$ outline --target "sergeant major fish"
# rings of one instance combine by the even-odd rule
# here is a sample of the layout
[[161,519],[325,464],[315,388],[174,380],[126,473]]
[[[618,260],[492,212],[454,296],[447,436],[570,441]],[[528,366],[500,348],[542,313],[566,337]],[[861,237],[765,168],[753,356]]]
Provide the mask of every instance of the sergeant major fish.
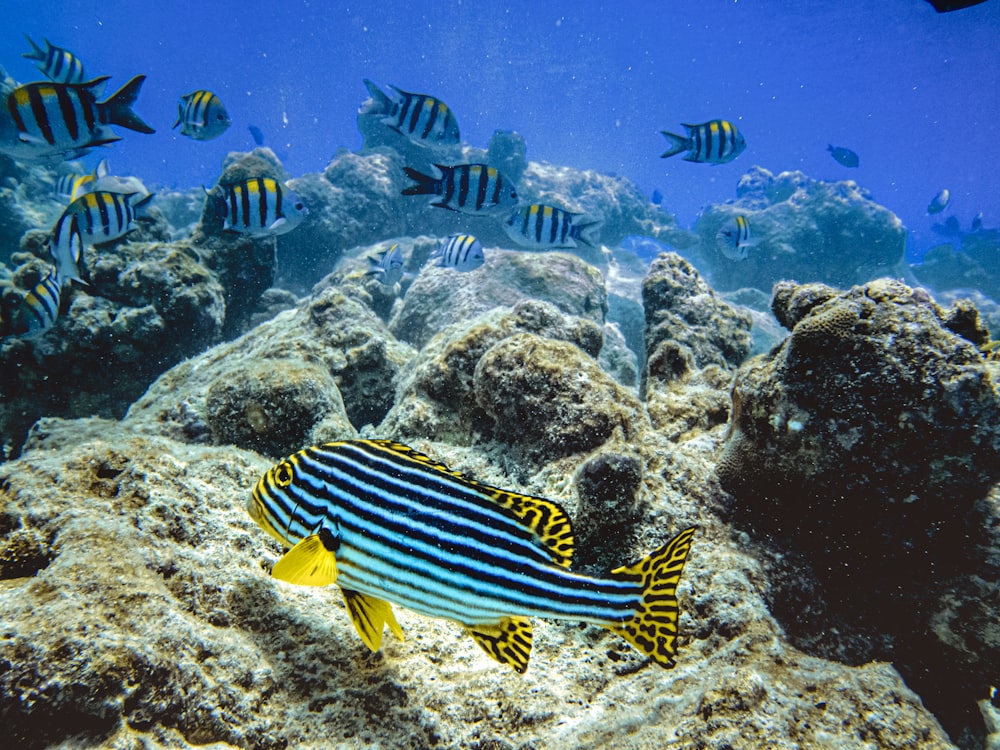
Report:
[[360,114],[365,115],[382,115],[381,122],[401,134],[417,142],[429,142],[445,144],[457,144],[460,139],[458,124],[452,112],[444,102],[432,96],[407,92],[390,85],[393,94],[387,95],[378,86],[368,79],[364,79],[364,83],[373,99],[363,107]]
[[687,132],[686,136],[679,135],[666,131],[660,131],[672,143],[667,151],[662,154],[660,158],[667,158],[685,151],[684,160],[717,165],[727,163],[735,159],[746,147],[745,139],[735,126],[727,120],[717,119],[698,125],[682,124]]
[[34,61],[38,69],[49,79],[58,83],[78,84],[84,82],[85,78],[83,63],[71,51],[53,45],[45,38],[45,50],[41,49],[28,35],[24,36],[32,48],[30,53],[24,53],[22,57]]
[[676,590],[695,530],[690,527],[642,559],[599,578],[569,571],[575,541],[567,513],[555,502],[481,484],[404,445],[388,441],[357,440],[323,444],[299,451],[269,470],[255,485],[247,508],[252,518],[283,546],[292,548],[274,566],[272,576],[292,584],[341,587],[348,613],[361,639],[373,651],[380,649],[384,625],[402,639],[390,602],[425,615],[456,621],[491,657],[521,673],[527,670],[533,636],[529,616],[591,622],[615,632],[663,668],[674,666],[679,614]]
[[441,177],[428,176],[408,167],[404,167],[404,172],[416,183],[402,191],[402,195],[433,195],[438,197],[430,205],[463,213],[480,214],[515,206],[517,202],[517,195],[510,181],[496,169],[485,164],[463,164],[454,166],[434,165],[441,173]]
[[460,272],[466,272],[474,270],[482,266],[485,262],[485,255],[483,247],[479,240],[471,235],[460,234],[449,236],[439,244],[437,248],[428,256],[428,261],[437,260],[437,266],[453,269]]
[[598,240],[596,235],[601,222],[593,219],[578,220],[581,214],[573,213],[557,207],[540,204],[533,204],[515,209],[504,223],[504,231],[515,242],[524,246],[540,248],[577,248],[578,242],[589,247],[596,247]]
[[404,270],[404,257],[397,244],[393,244],[389,249],[383,251],[374,257],[368,257],[369,267],[368,275],[374,276],[385,286],[392,287],[402,279]]
[[156,132],[131,110],[146,76],[140,75],[133,78],[103,102],[96,101],[95,90],[108,80],[107,75],[78,85],[51,82],[31,83],[17,87],[6,96],[0,114],[0,152],[18,159],[38,159],[52,156],[73,157],[87,153],[91,148],[121,140],[109,127],[117,125],[146,134]]
[[61,300],[61,283],[57,267],[50,267],[42,279],[23,295],[9,288],[4,290],[0,304],[0,336],[14,335],[29,338],[39,335],[52,328],[58,317]]
[[286,234],[299,225],[309,211],[293,191],[272,178],[260,177],[219,186],[209,194],[215,200],[218,213],[223,219],[223,230],[247,234],[252,237],[262,237]]
[[178,107],[178,116],[172,128],[181,126],[180,133],[195,140],[203,141],[214,139],[226,131],[231,123],[227,110],[219,97],[210,91],[198,90],[181,97]]
[[[62,234],[65,223],[74,219],[84,244],[91,245],[109,242],[120,238],[136,228],[137,208],[145,204],[152,198],[152,194],[130,193],[126,194],[106,191],[96,191],[83,194],[67,206],[53,228],[52,237],[57,238]],[[59,239],[55,239],[54,245],[58,246]]]
[[79,214],[72,212],[68,213],[64,211],[53,227],[47,240],[47,245],[49,253],[58,270],[61,283],[67,284],[73,281],[85,283],[86,270],[83,264],[83,251],[84,245],[81,231]]
[[737,214],[722,226],[717,233],[716,238],[717,246],[721,253],[731,260],[744,260],[748,257],[750,248],[756,243],[751,239],[750,224],[746,216]]

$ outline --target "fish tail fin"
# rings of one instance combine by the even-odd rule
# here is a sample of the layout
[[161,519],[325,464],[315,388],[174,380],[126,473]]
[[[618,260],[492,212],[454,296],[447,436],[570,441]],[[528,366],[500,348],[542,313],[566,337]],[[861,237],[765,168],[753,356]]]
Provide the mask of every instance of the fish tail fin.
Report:
[[389,97],[375,83],[368,79],[362,79],[372,99],[371,103],[366,103],[359,114],[391,114],[392,103]]
[[589,219],[577,222],[574,227],[576,230],[576,239],[582,243],[592,248],[596,248],[599,243],[599,237],[600,231],[603,226],[603,221],[599,219]]
[[433,195],[438,193],[438,187],[440,180],[432,176],[426,175],[414,169],[408,167],[404,167],[404,172],[415,184],[401,191],[401,195]]
[[25,38],[31,46],[31,52],[22,54],[22,57],[27,59],[41,62],[45,62],[46,56],[45,51],[40,48],[27,34],[24,34]]
[[676,134],[666,131],[660,131],[670,141],[670,145],[667,151],[662,154],[660,158],[667,158],[690,149],[691,141],[689,137]]
[[616,569],[612,574],[634,579],[642,585],[642,600],[637,612],[626,622],[605,626],[621,636],[641,652],[665,668],[673,668],[678,629],[679,607],[676,595],[676,590],[691,544],[696,528],[692,527],[681,532],[670,541],[634,564]]
[[142,133],[152,134],[156,131],[141,119],[132,109],[146,77],[145,75],[137,75],[131,79],[100,105],[105,110],[108,122]]

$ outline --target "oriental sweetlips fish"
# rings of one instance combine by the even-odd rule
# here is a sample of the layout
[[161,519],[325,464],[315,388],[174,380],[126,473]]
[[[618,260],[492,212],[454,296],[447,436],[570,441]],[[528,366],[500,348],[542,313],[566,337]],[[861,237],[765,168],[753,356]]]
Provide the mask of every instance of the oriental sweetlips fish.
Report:
[[684,160],[694,162],[715,164],[715,165],[727,163],[735,159],[746,147],[745,139],[733,124],[726,120],[719,119],[696,125],[682,124],[687,132],[686,136],[679,135],[666,131],[661,131],[671,143],[670,148],[660,158],[667,158],[686,151]]
[[407,92],[390,85],[393,94],[387,95],[378,86],[368,79],[364,79],[364,83],[373,99],[360,111],[361,115],[382,115],[381,122],[397,132],[418,143],[426,142],[445,144],[457,144],[460,139],[458,124],[452,112],[444,102],[432,96]]
[[285,234],[299,225],[309,211],[293,191],[272,178],[260,177],[237,182],[220,185],[207,195],[215,201],[217,214],[223,219],[223,229],[248,235],[252,237],[264,237]]
[[122,139],[109,128],[116,125],[147,134],[156,132],[131,110],[146,76],[139,75],[127,82],[124,86],[102,102],[97,102],[95,91],[109,79],[108,75],[79,84],[48,82],[30,83],[17,87],[6,96],[0,111],[0,152],[18,159],[36,159],[57,156],[68,158],[81,156],[94,147],[111,143]]
[[600,221],[592,219],[579,220],[581,214],[573,213],[557,207],[540,204],[533,204],[515,209],[504,224],[505,233],[515,242],[524,246],[546,249],[551,248],[578,248],[578,242],[589,247],[596,247],[598,240],[596,234],[600,227]]
[[428,257],[428,261],[437,260],[437,266],[453,269],[460,272],[466,272],[474,270],[482,266],[485,262],[485,255],[483,247],[480,241],[472,235],[460,234],[450,236],[441,242],[438,246]]
[[463,164],[451,166],[434,165],[441,173],[440,177],[428,176],[406,166],[403,171],[416,183],[402,191],[402,195],[431,195],[438,196],[430,205],[463,213],[476,214],[490,213],[498,209],[513,207],[517,204],[517,195],[510,180],[496,169],[485,164]]
[[60,83],[78,84],[83,82],[85,78],[83,63],[70,51],[53,45],[45,38],[45,50],[41,49],[31,38],[25,35],[25,37],[32,48],[31,52],[23,54],[22,57],[36,62],[36,67],[50,80]]
[[301,450],[269,470],[254,487],[248,509],[254,521],[289,550],[274,566],[273,577],[299,585],[325,586],[335,583],[341,588],[351,620],[364,643],[374,651],[380,649],[384,625],[402,639],[390,602],[429,616],[456,620],[491,657],[521,673],[527,670],[532,640],[530,616],[592,622],[619,634],[642,653],[666,669],[674,666],[679,612],[676,590],[695,530],[690,527],[642,559],[599,579],[569,571],[575,541],[567,513],[555,502],[481,484],[404,445],[389,441],[360,440],[329,443]]
[[210,140],[222,135],[228,128],[231,122],[227,110],[219,97],[210,91],[198,90],[183,96],[178,105],[178,116],[172,128],[181,127],[180,133],[193,139],[201,141]]

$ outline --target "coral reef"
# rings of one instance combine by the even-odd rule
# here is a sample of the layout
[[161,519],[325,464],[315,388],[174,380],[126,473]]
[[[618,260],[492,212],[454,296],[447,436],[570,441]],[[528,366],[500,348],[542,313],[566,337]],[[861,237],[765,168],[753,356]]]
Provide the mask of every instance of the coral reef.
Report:
[[[775,175],[760,167],[754,167],[741,178],[736,190],[737,198],[734,202],[709,206],[694,227],[701,241],[697,260],[704,263],[714,287],[725,292],[747,286],[769,291],[773,284],[784,279],[793,279],[802,283],[815,281],[843,287],[859,284],[880,276],[899,274],[905,251],[905,229],[899,219],[887,209],[874,202],[869,194],[852,181],[825,182],[812,179],[800,172],[785,172]],[[723,256],[716,243],[716,236],[720,228],[737,213],[748,217],[753,244],[745,261],[733,261]]]
[[[948,727],[961,726],[974,706],[976,685],[987,683],[1000,657],[994,627],[982,618],[998,605],[994,582],[1000,578],[1000,515],[984,498],[1000,476],[1000,398],[994,381],[998,368],[979,351],[989,338],[973,306],[965,301],[943,311],[925,292],[885,278],[842,292],[820,284],[775,286],[773,312],[792,334],[769,355],[757,357],[740,369],[733,390],[733,412],[728,439],[716,469],[723,487],[735,496],[737,519],[786,551],[773,564],[774,595],[771,608],[798,641],[823,655],[850,660],[891,659]],[[828,633],[834,627],[845,636],[831,640]]]
[[1000,229],[981,229],[976,232],[964,233],[954,242],[937,246],[925,253],[921,263],[911,266],[912,273],[921,283],[939,292],[951,290],[977,290],[993,300],[1000,300],[1000,273],[995,262],[1000,249]]

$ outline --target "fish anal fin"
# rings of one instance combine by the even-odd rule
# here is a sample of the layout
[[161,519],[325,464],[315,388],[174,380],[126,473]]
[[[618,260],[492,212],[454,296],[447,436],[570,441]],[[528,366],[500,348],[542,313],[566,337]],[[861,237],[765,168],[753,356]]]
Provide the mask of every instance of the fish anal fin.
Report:
[[337,578],[336,558],[333,549],[329,549],[329,540],[324,544],[323,533],[318,533],[302,539],[275,564],[272,571],[272,577],[292,584],[312,586],[325,586],[334,583]]
[[497,623],[466,626],[467,633],[482,647],[485,652],[497,661],[510,666],[521,675],[527,670],[532,644],[532,624],[527,618],[510,616],[503,618]]
[[695,529],[691,527],[681,532],[669,542],[635,563],[612,571],[613,576],[635,580],[642,588],[642,598],[640,606],[634,616],[622,623],[605,626],[610,630],[620,635],[642,653],[664,668],[673,668],[675,660],[679,613],[676,590],[691,544]]
[[506,491],[476,481],[432,458],[403,444],[388,440],[376,440],[371,442],[386,450],[403,456],[460,479],[489,498],[516,518],[518,522],[532,531],[541,547],[547,551],[555,563],[568,568],[572,561],[574,538],[569,517],[565,510],[556,502],[543,498]]
[[384,626],[388,625],[392,633],[400,640],[404,640],[402,630],[395,618],[390,604],[383,600],[354,590],[342,589],[345,602],[351,620],[358,634],[367,646],[374,652],[381,648]]

